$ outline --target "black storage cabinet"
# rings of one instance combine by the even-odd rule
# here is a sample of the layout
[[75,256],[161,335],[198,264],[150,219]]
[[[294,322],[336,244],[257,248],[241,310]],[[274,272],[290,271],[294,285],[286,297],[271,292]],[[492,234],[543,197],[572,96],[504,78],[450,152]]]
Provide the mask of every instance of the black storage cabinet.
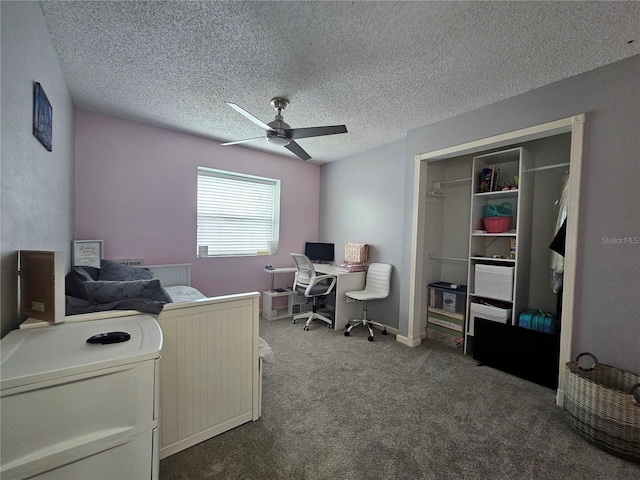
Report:
[[517,376],[550,388],[558,389],[559,336],[509,325],[502,324],[481,318],[475,318],[475,325],[473,358],[483,364]]

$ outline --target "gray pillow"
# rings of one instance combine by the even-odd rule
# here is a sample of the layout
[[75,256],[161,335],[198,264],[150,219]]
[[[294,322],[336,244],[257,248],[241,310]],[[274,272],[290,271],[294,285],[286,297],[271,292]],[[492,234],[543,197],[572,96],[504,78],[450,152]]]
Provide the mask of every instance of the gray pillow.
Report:
[[74,270],[71,270],[65,277],[65,295],[81,299],[89,300],[89,299],[84,283],[88,280],[94,280],[90,278],[88,278],[74,268]]
[[83,275],[88,280],[99,280],[99,273],[100,269],[95,267],[87,266],[73,266],[73,270]]
[[171,303],[172,299],[162,286],[159,279],[149,279],[145,280],[115,281],[86,281],[84,285],[90,299],[97,303],[109,303],[117,301],[141,298],[145,298],[156,301],[166,303]]
[[74,266],[72,270],[65,276],[65,294],[72,297],[89,300],[89,298],[84,285],[85,281],[98,280],[99,270],[98,268],[83,266]]
[[125,281],[147,279],[152,279],[153,275],[151,271],[145,268],[137,268],[120,264],[119,263],[103,259],[100,263],[100,270],[98,280],[101,281]]

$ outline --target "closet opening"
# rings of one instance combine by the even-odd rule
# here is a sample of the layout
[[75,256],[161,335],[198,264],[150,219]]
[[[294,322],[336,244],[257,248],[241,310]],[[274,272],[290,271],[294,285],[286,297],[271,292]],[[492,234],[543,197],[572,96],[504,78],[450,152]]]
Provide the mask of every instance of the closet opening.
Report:
[[[490,270],[497,266],[517,276],[514,297],[509,299],[513,311],[507,322],[517,326],[518,316],[525,309],[539,309],[559,315],[559,342],[555,375],[557,375],[556,403],[562,406],[565,379],[564,364],[570,360],[573,323],[575,276],[578,240],[580,184],[584,119],[583,114],[416,156],[414,189],[410,298],[408,337],[398,336],[398,341],[416,347],[427,337],[427,324],[430,284],[443,281],[467,286],[467,302],[475,302],[478,296],[474,290],[475,270]],[[566,218],[565,253],[562,259],[561,296],[553,285],[550,244],[556,231],[564,183],[569,194],[563,199]],[[480,209],[501,207],[513,209],[511,229],[499,234],[486,233],[479,221]],[[502,171],[495,190],[513,190],[486,192],[478,183],[478,171],[496,164]],[[468,304],[461,347],[468,355],[473,353],[473,328],[469,336],[469,308]],[[515,257],[516,239],[519,253]]]

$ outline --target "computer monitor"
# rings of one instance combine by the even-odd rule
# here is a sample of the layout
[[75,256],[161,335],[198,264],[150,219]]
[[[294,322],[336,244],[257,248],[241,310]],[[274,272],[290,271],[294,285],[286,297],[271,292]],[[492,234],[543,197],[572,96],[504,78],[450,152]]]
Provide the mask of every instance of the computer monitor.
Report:
[[334,243],[305,242],[305,254],[312,262],[317,263],[330,263],[334,261]]

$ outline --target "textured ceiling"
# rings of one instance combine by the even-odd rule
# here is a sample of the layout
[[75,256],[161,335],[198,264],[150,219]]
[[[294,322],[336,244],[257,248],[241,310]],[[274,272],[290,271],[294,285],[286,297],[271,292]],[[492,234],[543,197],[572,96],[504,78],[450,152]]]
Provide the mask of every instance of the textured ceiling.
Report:
[[[265,132],[225,104],[226,100],[237,104],[266,123],[273,120],[275,112],[269,104],[271,97],[284,96],[291,101],[282,116],[293,128],[345,124],[350,133],[298,140],[314,161],[322,164],[402,139],[408,131],[640,53],[640,2],[324,2],[305,1],[271,2],[42,1],[41,5],[76,107],[224,141],[262,136]],[[244,145],[288,156],[292,153],[260,139]]]

